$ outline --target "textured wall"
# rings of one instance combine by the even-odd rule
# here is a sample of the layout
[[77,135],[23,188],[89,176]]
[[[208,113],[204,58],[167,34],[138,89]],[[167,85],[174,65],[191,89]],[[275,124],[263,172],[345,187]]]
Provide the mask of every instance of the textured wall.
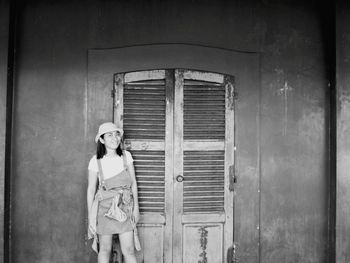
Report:
[[8,37],[9,15],[9,6],[8,1],[0,1],[0,262],[3,257],[4,239],[3,240],[4,234],[4,179],[5,175],[4,171],[5,165],[5,138],[6,116],[6,100],[7,78],[7,55]]
[[[155,43],[182,43],[202,45],[245,51],[261,51],[261,87],[252,92],[251,97],[259,95],[260,101],[251,100],[260,111],[256,115],[256,124],[245,131],[246,135],[257,136],[253,141],[260,140],[260,148],[252,144],[249,138],[242,143],[247,151],[239,154],[250,157],[246,167],[239,172],[239,182],[246,184],[255,183],[257,202],[247,202],[247,208],[256,214],[254,218],[241,218],[253,223],[257,234],[248,233],[245,247],[260,245],[261,262],[324,262],[327,237],[326,167],[325,86],[321,34],[315,8],[301,4],[278,4],[271,1],[242,1],[202,2],[190,1],[171,3],[155,1],[136,3],[129,2],[115,3],[111,1],[79,3],[56,3],[39,1],[22,7],[19,31],[14,131],[14,156],[12,213],[16,227],[13,231],[13,262],[91,262],[95,260],[85,242],[85,207],[86,165],[94,149],[85,129],[87,118],[86,98],[87,50],[91,48],[106,48]],[[239,252],[247,262],[257,262],[257,252],[248,250]],[[239,118],[250,117],[249,104],[239,106],[248,109],[246,113],[242,112]],[[247,178],[255,174],[259,174],[258,180],[250,182]]]
[[327,103],[326,94],[327,82],[323,75],[324,69],[323,47],[321,39],[320,24],[314,11],[302,5],[295,5],[288,7],[284,5],[265,5],[263,18],[265,31],[263,45],[263,53],[261,67],[262,84],[261,91],[261,226],[261,262],[325,262],[327,243],[327,205],[326,184],[327,172],[326,137],[326,111]]
[[350,215],[350,178],[349,174],[350,168],[350,30],[349,26],[350,22],[350,5],[345,3],[347,1],[338,1],[343,3],[339,3],[337,13],[337,96],[338,102],[337,115],[337,209],[336,238],[336,262],[343,263],[350,262],[350,238],[349,234],[350,230],[350,225],[349,221]]
[[90,153],[84,148],[85,106],[86,54],[86,29],[87,17],[84,13],[84,8],[77,5],[69,6],[50,4],[32,4],[22,7],[19,23],[19,43],[17,52],[16,97],[15,102],[14,135],[13,200],[12,204],[13,228],[12,254],[13,262],[88,262],[84,258],[86,229],[84,224],[86,200],[86,161]]

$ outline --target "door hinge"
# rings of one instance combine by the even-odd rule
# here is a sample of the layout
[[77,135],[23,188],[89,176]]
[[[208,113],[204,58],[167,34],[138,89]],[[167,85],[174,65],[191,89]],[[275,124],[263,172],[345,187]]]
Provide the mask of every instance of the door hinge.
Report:
[[115,98],[116,90],[113,88],[111,91],[111,97],[114,98]]
[[234,184],[237,183],[237,179],[235,170],[235,166],[234,164],[230,166],[229,167],[229,189],[230,191],[234,191]]

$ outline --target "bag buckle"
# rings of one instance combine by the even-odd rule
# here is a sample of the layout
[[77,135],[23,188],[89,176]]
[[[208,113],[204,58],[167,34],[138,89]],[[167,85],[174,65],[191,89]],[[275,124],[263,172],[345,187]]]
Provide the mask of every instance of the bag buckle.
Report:
[[104,179],[101,183],[101,186],[104,191],[106,191],[107,190]]

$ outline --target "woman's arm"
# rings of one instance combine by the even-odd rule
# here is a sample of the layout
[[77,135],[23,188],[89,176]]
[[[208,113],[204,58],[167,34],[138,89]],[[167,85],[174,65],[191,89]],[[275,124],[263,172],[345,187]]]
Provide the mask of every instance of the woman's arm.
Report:
[[94,171],[89,170],[88,175],[88,180],[87,197],[87,201],[88,215],[90,215],[90,213],[92,205],[96,191],[98,180],[98,173]]
[[133,163],[129,163],[131,164],[128,164],[128,170],[132,180],[132,191],[134,202],[134,209],[133,214],[135,218],[136,224],[139,220],[139,216],[140,218],[139,212],[138,195],[137,187],[137,183],[136,179],[134,166]]

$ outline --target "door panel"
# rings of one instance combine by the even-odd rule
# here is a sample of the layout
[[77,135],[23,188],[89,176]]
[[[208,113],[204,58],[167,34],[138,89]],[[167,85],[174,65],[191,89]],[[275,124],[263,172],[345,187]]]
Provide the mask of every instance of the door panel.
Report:
[[140,210],[142,214],[139,224],[139,229],[143,252],[139,257],[146,262],[226,262],[226,252],[233,242],[233,193],[230,189],[230,170],[234,166],[233,109],[233,79],[222,74],[184,70],[154,70],[115,75],[114,121],[125,129],[126,146],[132,151],[138,185]]
[[132,151],[138,187],[139,202],[141,217],[138,226],[142,250],[138,254],[139,262],[172,262],[167,257],[171,256],[171,252],[172,242],[164,236],[171,236],[172,226],[172,211],[168,201],[172,199],[172,192],[164,189],[172,189],[172,179],[164,175],[173,173],[169,169],[172,165],[172,152],[168,150],[172,148],[171,132],[166,138],[166,130],[172,130],[172,124],[168,116],[172,116],[172,109],[169,105],[169,101],[173,96],[168,92],[174,92],[170,89],[172,82],[164,70],[135,72],[115,75],[114,121],[125,130],[125,146]]
[[175,133],[174,158],[176,165],[174,170],[176,178],[183,175],[183,180],[177,180],[174,184],[174,244],[180,244],[174,248],[173,262],[226,262],[226,252],[233,242],[233,194],[229,189],[229,167],[233,165],[234,158],[233,153],[233,119],[225,119],[233,117],[233,107],[231,103],[233,92],[233,81],[221,74],[191,71],[187,70],[175,70]]
[[[184,252],[183,263],[203,262],[218,263],[226,262],[223,259],[223,253],[222,255],[223,247],[222,239],[223,233],[223,225],[219,224],[205,225],[207,226],[192,224],[186,224],[184,228]],[[200,240],[199,245],[198,240]]]
[[164,227],[158,224],[154,224],[154,220],[153,223],[144,224],[144,223],[138,226],[139,239],[141,240],[142,253],[143,254],[139,253],[138,258],[138,262],[165,262],[163,257],[164,245]]

